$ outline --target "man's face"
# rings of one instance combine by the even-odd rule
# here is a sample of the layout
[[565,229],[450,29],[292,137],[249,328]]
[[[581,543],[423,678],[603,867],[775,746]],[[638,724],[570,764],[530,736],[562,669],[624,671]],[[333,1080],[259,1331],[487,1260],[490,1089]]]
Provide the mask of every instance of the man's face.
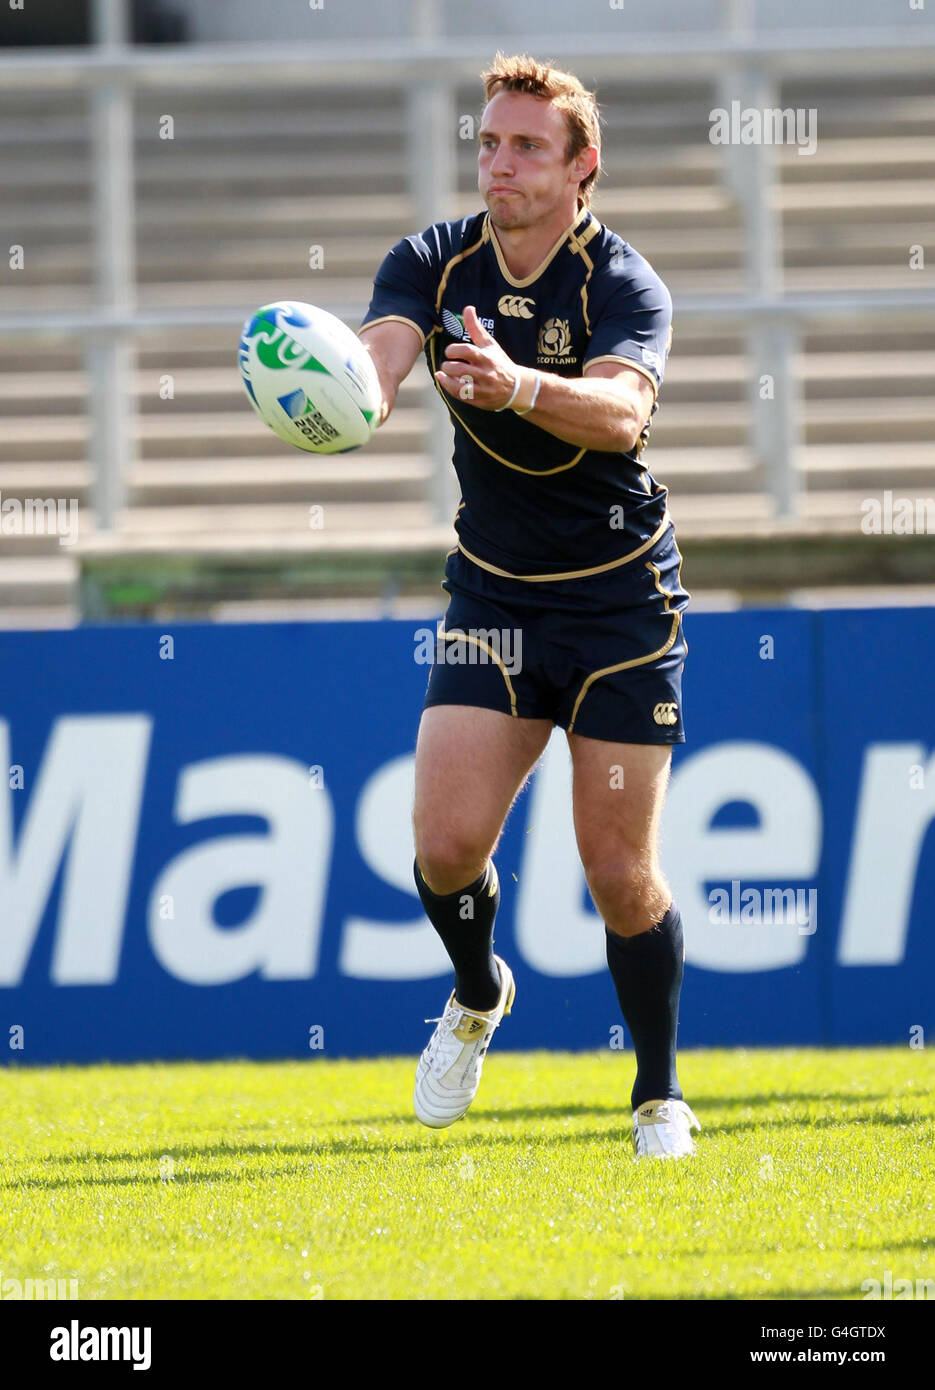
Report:
[[504,91],[495,95],[485,109],[479,134],[479,190],[488,206],[492,225],[508,230],[528,227],[549,218],[559,206],[570,201],[573,209],[576,205],[577,185],[583,174],[578,161],[566,162],[568,133],[564,114],[550,102],[525,93]]

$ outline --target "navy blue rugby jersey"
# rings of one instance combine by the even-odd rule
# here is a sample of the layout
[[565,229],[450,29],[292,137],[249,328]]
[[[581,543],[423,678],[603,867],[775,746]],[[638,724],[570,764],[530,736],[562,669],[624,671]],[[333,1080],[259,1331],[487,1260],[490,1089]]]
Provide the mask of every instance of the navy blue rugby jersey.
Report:
[[[462,323],[464,307],[474,305],[481,321],[515,363],[578,378],[588,363],[623,361],[649,379],[658,394],[671,337],[672,300],[664,283],[642,256],[599,222],[589,210],[583,209],[533,273],[520,281],[510,274],[486,212],[456,222],[442,222],[397,243],[381,263],[363,325],[394,319],[410,323],[420,335],[430,371],[438,369],[449,343],[470,338]],[[436,384],[454,421],[454,463],[463,496],[454,522],[461,551],[489,571],[523,579],[569,577],[611,570],[645,550],[667,529],[666,491],[639,462],[652,420],[630,453],[590,450],[563,441],[510,410],[497,413],[451,397]]]

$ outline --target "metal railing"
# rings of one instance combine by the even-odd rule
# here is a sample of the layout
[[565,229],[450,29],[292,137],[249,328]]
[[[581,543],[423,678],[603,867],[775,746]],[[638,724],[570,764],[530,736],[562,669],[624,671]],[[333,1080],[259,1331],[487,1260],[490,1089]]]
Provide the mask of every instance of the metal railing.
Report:
[[[147,333],[179,325],[234,326],[256,307],[248,304],[219,308],[138,308],[135,303],[132,113],[134,93],[153,88],[224,91],[262,88],[269,83],[342,87],[365,80],[402,86],[408,96],[410,191],[416,231],[436,220],[454,188],[454,88],[461,81],[473,81],[499,45],[498,39],[458,39],[457,50],[439,35],[435,0],[419,0],[414,37],[397,41],[183,46],[169,50],[133,48],[127,44],[125,0],[95,0],[95,50],[40,50],[0,59],[0,89],[89,90],[91,96],[95,223],[95,306],[87,310],[29,314],[0,312],[0,331],[33,338],[82,339],[89,374],[94,507],[99,528],[112,529],[125,497],[125,480],[133,457],[132,400],[129,385],[133,343]],[[800,388],[793,363],[807,325],[870,322],[935,312],[935,291],[793,294],[782,292],[781,222],[773,195],[774,165],[770,147],[726,146],[724,177],[742,208],[747,293],[678,296],[677,319],[739,325],[746,336],[750,366],[750,452],[763,471],[780,517],[797,514],[799,487],[795,458],[802,434]],[[723,106],[727,93],[758,109],[775,108],[782,77],[859,75],[871,59],[874,74],[931,72],[935,66],[935,39],[898,31],[882,39],[879,31],[811,32],[797,41],[785,35],[754,34],[744,25],[744,0],[729,0],[725,32],[627,38],[626,49],[615,53],[594,39],[536,36],[538,50],[602,78],[626,77],[628,83],[708,77]],[[442,430],[432,428],[436,519],[450,518],[449,461]],[[345,319],[360,318],[364,304],[333,306]],[[771,400],[755,388],[765,375],[775,383]],[[440,408],[431,382],[424,393],[433,413]]]

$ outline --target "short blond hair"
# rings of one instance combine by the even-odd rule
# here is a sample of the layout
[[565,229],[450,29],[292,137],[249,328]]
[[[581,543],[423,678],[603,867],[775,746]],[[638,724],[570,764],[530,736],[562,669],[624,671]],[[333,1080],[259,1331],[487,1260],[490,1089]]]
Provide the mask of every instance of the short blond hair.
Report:
[[588,207],[601,167],[600,116],[595,94],[587,90],[576,76],[525,54],[508,56],[498,51],[490,68],[481,74],[488,102],[501,91],[522,92],[553,103],[564,115],[568,133],[565,158],[569,163],[589,145],[597,146],[598,160],[594,170],[579,184],[578,207]]

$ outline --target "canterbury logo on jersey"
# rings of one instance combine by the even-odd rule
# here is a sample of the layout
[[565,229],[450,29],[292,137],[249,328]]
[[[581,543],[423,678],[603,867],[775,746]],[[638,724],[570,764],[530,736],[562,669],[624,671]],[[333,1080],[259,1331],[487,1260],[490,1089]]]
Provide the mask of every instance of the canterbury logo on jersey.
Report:
[[514,295],[503,295],[498,302],[498,312],[503,315],[526,319],[532,319],[535,301],[531,298]]
[[673,726],[678,722],[678,707],[676,703],[670,703],[662,702],[655,705],[653,712],[653,719],[658,725]]

